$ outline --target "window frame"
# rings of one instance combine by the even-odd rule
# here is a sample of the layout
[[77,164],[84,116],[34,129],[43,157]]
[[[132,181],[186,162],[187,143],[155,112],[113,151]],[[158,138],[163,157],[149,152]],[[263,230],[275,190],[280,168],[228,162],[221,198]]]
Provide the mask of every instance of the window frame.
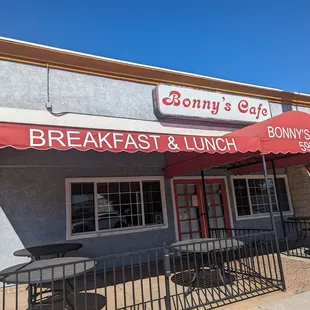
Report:
[[[168,220],[166,203],[165,184],[163,176],[140,176],[138,177],[95,177],[73,178],[65,178],[66,204],[66,240],[74,240],[78,239],[105,236],[109,236],[141,232],[166,229],[168,228]],[[159,181],[160,183],[161,196],[163,219],[163,224],[136,227],[122,228],[110,230],[102,231],[98,230],[98,212],[97,189],[96,183],[123,182],[140,182],[140,189],[142,189],[142,181]],[[76,234],[72,234],[72,230],[71,209],[72,208],[71,201],[71,183],[94,183],[94,198],[95,220],[95,224],[96,230],[91,232],[85,232]],[[145,223],[144,214],[144,207],[143,190],[141,193],[141,206],[143,214],[143,224]]]
[[[253,214],[251,199],[249,199],[249,205],[251,213],[251,215],[239,216],[238,214],[236,198],[234,184],[234,180],[237,179],[246,179],[247,181],[247,186],[248,198],[249,196],[249,191],[248,180],[251,179],[264,179],[264,175],[242,175],[238,176],[230,176],[231,186],[233,197],[234,210],[236,219],[236,221],[241,221],[245,220],[262,218],[266,218],[270,217],[269,213],[265,214]],[[287,176],[286,174],[277,174],[277,178],[284,178],[287,194],[290,211],[283,211],[283,215],[287,216],[292,215],[293,215],[293,208],[291,196],[290,189]],[[268,179],[272,179],[274,182],[274,176],[272,175],[268,175]],[[274,216],[280,216],[280,212],[274,212]],[[277,204],[278,204],[277,195],[276,197]]]

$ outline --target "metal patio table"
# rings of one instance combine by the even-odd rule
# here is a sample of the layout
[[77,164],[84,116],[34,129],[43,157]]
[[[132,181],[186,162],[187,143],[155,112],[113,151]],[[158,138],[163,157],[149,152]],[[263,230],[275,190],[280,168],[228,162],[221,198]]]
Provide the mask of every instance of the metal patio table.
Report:
[[[28,284],[28,306],[30,310],[36,305],[47,305],[48,303],[44,300],[37,301],[37,297],[41,295],[42,299],[42,293],[37,293],[33,288],[34,285],[46,283],[52,283],[52,289],[54,281],[62,280],[70,286],[70,288],[74,290],[74,288],[68,280],[77,276],[81,275],[95,267],[96,261],[83,257],[62,257],[53,259],[30,261],[32,262],[12,266],[0,272],[0,281],[9,284]],[[65,287],[65,291],[60,290],[64,296],[62,296],[70,307],[74,310],[74,307],[68,299],[68,292]],[[54,302],[54,294],[60,291],[51,289],[52,295],[50,299],[52,299],[52,305]]]
[[[193,276],[190,281],[190,284],[185,294],[187,296],[192,290],[193,283],[201,276],[205,278],[204,267],[205,266],[204,262],[206,259],[206,266],[209,266],[210,270],[212,269],[218,272],[221,282],[226,286],[224,281],[225,275],[222,271],[224,262],[223,256],[223,252],[229,253],[228,252],[239,248],[243,246],[243,242],[236,239],[201,238],[191,240],[181,241],[174,243],[171,246],[180,251],[184,253],[190,253],[196,256],[197,267],[195,271]],[[220,255],[221,257],[217,257]]]
[[23,257],[28,257],[32,259],[39,260],[40,260],[42,256],[46,256],[55,255],[58,257],[62,256],[63,257],[64,257],[66,253],[71,251],[75,251],[81,248],[82,248],[83,245],[79,243],[59,243],[57,244],[49,244],[38,246],[32,247],[28,247],[14,252],[13,254],[14,256]]

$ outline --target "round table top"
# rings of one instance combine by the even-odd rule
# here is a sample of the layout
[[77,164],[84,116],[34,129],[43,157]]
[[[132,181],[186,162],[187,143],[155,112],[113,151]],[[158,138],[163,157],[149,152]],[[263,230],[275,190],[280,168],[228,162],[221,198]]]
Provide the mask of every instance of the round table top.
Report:
[[15,265],[1,271],[0,274],[1,282],[11,283],[26,284],[46,283],[54,281],[72,278],[79,275],[83,274],[91,269],[95,266],[96,262],[88,258],[82,257],[63,257],[59,258],[50,259],[33,261],[32,262]]
[[198,253],[202,252],[205,253],[216,250],[224,251],[243,246],[243,242],[236,239],[228,239],[206,238],[202,238],[200,239],[196,239],[181,241],[172,244],[171,246],[184,252],[191,252]]
[[39,246],[31,247],[19,250],[13,253],[14,256],[25,257],[38,257],[43,256],[54,255],[71,251],[74,251],[80,249],[83,245],[79,243],[71,243],[67,242],[69,243],[48,244]]

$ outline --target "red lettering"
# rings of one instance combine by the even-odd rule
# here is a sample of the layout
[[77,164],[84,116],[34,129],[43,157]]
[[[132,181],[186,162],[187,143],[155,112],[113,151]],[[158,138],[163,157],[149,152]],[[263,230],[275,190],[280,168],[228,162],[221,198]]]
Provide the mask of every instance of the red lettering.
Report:
[[256,119],[259,119],[262,107],[262,104],[260,103],[257,108],[257,114]]
[[211,113],[214,115],[218,114],[220,105],[220,102],[217,102],[213,101],[212,105],[212,109]]
[[162,99],[163,104],[170,106],[171,105],[178,106],[180,105],[180,101],[179,99],[181,96],[180,92],[176,91],[170,91],[170,92],[169,96]]
[[191,97],[188,93],[185,98],[183,93],[176,90],[168,91],[169,95],[160,100],[162,104],[169,106],[173,106],[181,108],[188,108],[197,109],[208,110],[211,116],[213,115],[215,116],[224,111],[229,112],[237,108],[237,111],[242,114],[246,114],[253,120],[259,120],[262,118],[268,117],[269,113],[270,113],[268,109],[264,107],[264,103],[255,103],[258,101],[252,103],[251,98],[242,99],[236,102],[238,107],[234,107],[234,103],[226,102],[226,96],[221,96],[221,100],[217,100],[217,95],[212,95],[212,99],[214,98],[215,100],[205,100],[200,97]]
[[189,98],[185,98],[182,103],[184,107],[187,107],[185,108],[190,107],[191,103],[191,100]]
[[201,100],[197,99],[193,99],[193,104],[192,108],[196,108],[196,104],[197,104],[197,108],[200,109]]
[[241,100],[238,104],[238,108],[239,112],[243,113],[244,114],[248,112],[249,106],[248,102],[245,100]]
[[256,115],[256,109],[253,105],[249,110],[249,113],[252,115]]
[[203,101],[203,105],[202,109],[206,109],[206,107],[209,111],[210,108],[210,104],[212,103],[208,100],[209,101],[205,100]]
[[268,110],[264,108],[263,110],[262,108],[262,115],[264,116],[268,116]]
[[225,106],[224,110],[228,112],[231,111],[231,103],[226,103]]
[[239,112],[244,113],[242,114],[249,113],[250,115],[254,115],[257,120],[262,116],[260,115],[267,116],[268,116],[268,110],[265,108],[263,108],[263,104],[261,102],[257,107],[255,106],[250,106],[248,102],[245,100],[241,100],[238,105],[238,108]]

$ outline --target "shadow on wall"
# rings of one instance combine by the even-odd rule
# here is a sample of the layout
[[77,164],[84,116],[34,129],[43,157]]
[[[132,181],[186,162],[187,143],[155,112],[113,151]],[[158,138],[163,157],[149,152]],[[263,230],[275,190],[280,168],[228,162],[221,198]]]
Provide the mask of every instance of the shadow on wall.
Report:
[[[66,242],[66,218],[65,179],[69,177],[147,176],[145,175],[156,176],[163,175],[163,168],[165,164],[165,154],[150,154],[138,153],[134,154],[122,153],[117,154],[107,153],[69,151],[65,152],[49,151],[41,152],[32,150],[20,151],[9,149],[5,149],[0,152],[1,159],[0,178],[1,195],[0,200],[1,211],[0,216],[0,233],[2,237],[0,259],[0,270],[15,263],[15,258],[12,253],[20,248],[52,243]],[[83,248],[77,252],[69,255],[87,256],[92,257],[125,252],[160,246],[174,242],[175,236],[173,221],[170,220],[168,229],[150,232],[136,233],[105,237],[89,238],[74,240],[83,244]],[[173,220],[173,213],[170,187],[166,191],[168,218]],[[171,186],[168,181],[165,186]]]
[[[25,258],[13,257],[13,253],[16,249],[23,248],[23,244],[10,222],[0,205],[0,234],[1,238],[0,247],[0,268],[1,270],[10,266],[13,264],[17,264],[22,263],[29,261],[29,259]],[[8,260],[6,256],[7,253],[11,253],[11,259]]]

